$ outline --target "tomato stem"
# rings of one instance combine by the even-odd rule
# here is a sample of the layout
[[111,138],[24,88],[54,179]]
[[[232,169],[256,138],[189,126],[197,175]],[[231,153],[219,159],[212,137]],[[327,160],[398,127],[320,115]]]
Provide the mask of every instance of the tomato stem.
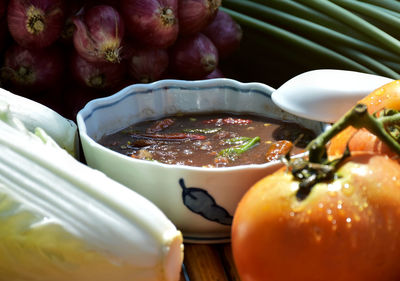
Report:
[[376,117],[368,113],[367,106],[364,104],[358,104],[346,113],[343,117],[333,124],[331,128],[321,134],[308,145],[307,149],[309,153],[309,161],[315,163],[323,163],[326,159],[326,143],[341,131],[350,126],[352,126],[357,129],[365,128],[366,129],[379,138],[393,150],[400,155],[400,144],[389,134],[385,128],[385,125],[392,124],[400,119],[400,112],[390,116]]
[[302,158],[291,160],[287,159],[287,164],[291,170],[292,175],[300,182],[296,195],[299,200],[304,200],[310,193],[313,187],[316,183],[333,179],[337,168],[350,154],[350,150],[347,148],[341,158],[330,161],[327,156],[326,145],[330,139],[346,128],[352,126],[357,129],[365,128],[370,132],[375,135],[400,156],[400,145],[398,141],[400,137],[400,129],[397,125],[400,121],[400,113],[394,110],[384,110],[381,112],[369,115],[367,106],[364,104],[357,104],[340,119],[336,122],[327,130],[312,141],[306,148],[309,154],[308,160]]

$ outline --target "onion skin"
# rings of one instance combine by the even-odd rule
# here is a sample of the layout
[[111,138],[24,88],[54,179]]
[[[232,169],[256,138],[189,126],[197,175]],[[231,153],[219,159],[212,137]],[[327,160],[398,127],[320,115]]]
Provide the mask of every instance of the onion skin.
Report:
[[160,79],[166,71],[168,67],[169,62],[169,58],[168,53],[165,49],[161,49],[153,47],[135,46],[132,51],[132,55],[129,60],[128,64],[129,68],[129,74],[140,83],[146,83],[153,82]]
[[76,29],[73,36],[73,41],[76,51],[87,60],[91,62],[105,62],[118,63],[122,60],[121,51],[123,47],[123,41],[125,29],[124,23],[118,11],[111,6],[105,5],[98,5],[90,8],[82,14],[73,19]]
[[210,38],[218,50],[220,59],[224,59],[228,57],[238,49],[243,36],[243,32],[241,26],[233,20],[232,16],[219,9],[214,19],[203,31],[206,36]]
[[122,9],[128,32],[135,40],[143,44],[161,48],[166,48],[171,46],[176,41],[179,32],[178,13],[178,4],[177,0],[122,0]]
[[101,90],[106,90],[111,89],[118,86],[122,82],[125,77],[126,72],[126,68],[125,63],[118,63],[118,64],[106,62],[100,63],[90,62],[81,57],[76,51],[72,56],[71,60],[70,69],[74,79],[84,86],[90,88]]
[[4,66],[2,72],[2,76],[6,75],[7,80],[15,90],[25,94],[36,93],[54,87],[60,81],[64,71],[64,67],[65,63],[63,59],[63,53],[57,46],[41,49],[28,49],[18,45],[19,44],[14,44],[6,50]]
[[218,10],[221,5],[221,0],[178,0],[179,12],[179,31],[180,35],[185,35],[194,34],[203,30],[214,18]]
[[7,12],[7,20],[10,33],[14,40],[20,45],[27,48],[42,48],[47,47],[54,43],[59,37],[63,28],[65,16],[64,11],[65,9],[63,0],[10,0]]
[[210,39],[202,33],[198,33],[192,36],[180,37],[171,49],[170,54],[170,64],[173,72],[185,79],[202,79],[215,70],[218,65],[218,51]]
[[216,69],[206,76],[204,79],[210,79],[221,78],[225,78],[225,76],[219,68],[216,68]]

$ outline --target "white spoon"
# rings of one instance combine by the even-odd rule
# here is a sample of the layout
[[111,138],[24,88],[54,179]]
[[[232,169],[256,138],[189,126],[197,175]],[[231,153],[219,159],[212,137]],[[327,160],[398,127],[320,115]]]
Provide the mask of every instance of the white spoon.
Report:
[[381,86],[394,80],[392,79],[376,75],[344,70],[324,69],[319,69],[306,72],[294,77],[286,82],[280,87],[272,93],[272,99],[274,103],[282,109],[288,112],[301,117],[329,123],[333,123],[356,104],[356,102]]

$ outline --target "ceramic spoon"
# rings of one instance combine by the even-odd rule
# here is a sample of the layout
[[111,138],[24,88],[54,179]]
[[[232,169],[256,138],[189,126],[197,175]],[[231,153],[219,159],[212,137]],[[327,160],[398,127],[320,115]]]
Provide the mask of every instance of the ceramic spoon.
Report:
[[393,79],[376,75],[344,70],[324,69],[314,70],[303,73],[289,80],[272,93],[272,99],[274,103],[282,109],[288,112],[301,117],[324,122],[333,123],[351,108],[355,105],[357,101],[364,97],[374,90],[387,83],[393,81]]

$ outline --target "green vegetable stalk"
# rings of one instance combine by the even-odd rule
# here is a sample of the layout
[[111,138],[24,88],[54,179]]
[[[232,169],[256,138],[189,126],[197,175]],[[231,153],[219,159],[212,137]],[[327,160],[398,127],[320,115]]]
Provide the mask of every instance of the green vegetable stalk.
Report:
[[375,0],[361,1],[334,0],[328,1],[300,0],[296,1],[288,0],[283,1],[279,0],[223,0],[221,9],[228,13],[238,22],[249,31],[254,31],[260,33],[260,42],[265,41],[272,50],[289,47],[292,51],[296,53],[298,58],[290,56],[292,60],[297,61],[303,65],[306,57],[311,62],[307,63],[312,67],[312,61],[318,60],[324,66],[332,68],[341,68],[385,76],[395,79],[400,79],[400,71],[397,66],[400,62],[400,42],[397,38],[399,27],[400,4],[395,1],[379,1]]
[[255,145],[260,142],[260,138],[261,137],[257,136],[253,138],[252,138],[248,141],[242,144],[243,145],[238,145],[221,150],[218,155],[223,156],[229,156],[242,154],[250,149]]

